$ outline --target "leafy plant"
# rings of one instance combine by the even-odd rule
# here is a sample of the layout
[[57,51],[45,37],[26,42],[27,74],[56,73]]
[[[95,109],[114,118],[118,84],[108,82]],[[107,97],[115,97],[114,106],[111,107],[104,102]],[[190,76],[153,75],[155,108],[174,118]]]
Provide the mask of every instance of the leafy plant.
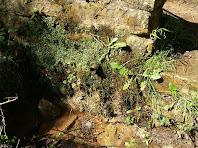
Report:
[[[135,124],[134,123],[135,121],[135,116],[132,116],[132,117],[129,115],[125,118],[126,123],[129,125]],[[135,111],[140,111],[141,109],[141,107],[136,107],[136,109],[134,110],[128,110],[126,113],[126,114],[130,114]],[[138,119],[138,117],[136,117],[137,121]]]
[[126,123],[129,125],[135,124],[134,123],[135,116],[132,117],[128,116],[125,118]]
[[193,129],[197,129],[196,128],[194,125],[186,123],[183,123],[179,122],[178,124],[177,122],[177,126],[184,134],[186,131],[190,131],[189,132],[193,130]]
[[14,136],[13,138],[8,138],[8,136],[6,135],[0,135],[0,145],[4,145],[4,144],[8,146],[12,145],[12,144],[16,142],[14,141],[18,138]]
[[128,74],[132,74],[132,72],[128,70],[128,69],[121,65],[120,65],[116,62],[111,62],[110,64],[112,68],[117,70],[119,74],[124,75]]
[[[145,90],[144,89],[147,85],[151,85],[151,83],[153,80],[157,80],[161,78],[160,72],[164,71],[169,67],[171,66],[172,62],[173,61],[167,61],[166,58],[169,54],[172,51],[170,50],[168,51],[158,51],[151,57],[144,62],[139,65],[139,73],[133,73],[132,71],[133,69],[130,70],[126,68],[122,65],[120,65],[116,62],[111,62],[110,64],[113,69],[116,69],[119,74],[124,75],[131,75],[131,77],[129,81],[124,85],[123,90],[127,90],[132,82],[133,81],[137,79],[142,80],[140,79],[146,78],[147,80],[149,79],[150,81],[143,81],[143,83],[141,83],[141,90]],[[138,60],[137,58],[136,60]],[[133,61],[132,59],[131,61]]]
[[155,125],[153,124],[160,122],[158,123],[162,126],[165,126],[170,125],[170,121],[169,118],[163,116],[162,118],[159,114],[153,113],[152,116],[152,121],[153,119],[152,125],[153,123],[152,127],[153,126]]
[[128,148],[138,147],[138,143],[136,141],[134,137],[131,137],[129,141],[127,142],[125,142],[125,147]]
[[56,148],[55,143],[57,143],[60,139],[62,135],[65,135],[63,134],[65,133],[61,132],[59,133],[54,137],[52,141],[54,143],[50,145],[49,148]]
[[163,126],[171,124],[170,123],[169,118],[165,117],[162,117],[161,121],[160,119],[160,125]]
[[11,56],[6,56],[8,57],[5,56],[1,58],[0,59],[0,63],[5,62],[14,62],[13,59],[13,57]]
[[191,126],[192,128],[195,122],[196,124],[196,119],[198,116],[198,92],[197,92],[193,94],[187,95],[183,93],[180,92],[173,83],[170,82],[169,84],[169,88],[171,91],[171,92],[175,99],[173,103],[172,104],[174,105],[166,106],[165,106],[166,108],[171,107],[173,107],[180,112],[181,116],[181,117],[184,121],[185,122],[184,126],[185,128],[189,126],[189,130]]
[[179,92],[178,91],[176,87],[173,83],[170,82],[169,85],[169,90],[170,88],[172,95],[173,93],[174,98],[176,98],[177,100]]
[[[106,56],[110,54],[111,50],[125,47],[127,46],[125,42],[120,42],[116,43],[118,40],[118,38],[113,38],[110,42],[110,39],[107,35],[106,38],[107,45],[104,46],[107,48],[107,49],[105,53],[99,58],[98,63],[102,63],[101,62]],[[109,61],[109,57],[107,57],[108,59]]]
[[117,42],[118,38],[114,38],[110,41],[109,37],[106,45],[98,39],[96,39],[93,34],[94,41],[88,39],[81,41],[76,41],[70,40],[65,31],[60,25],[56,25],[56,19],[52,17],[42,17],[37,23],[32,20],[27,24],[27,29],[34,33],[31,35],[39,40],[34,41],[30,38],[27,45],[28,49],[28,54],[37,64],[50,70],[55,70],[58,65],[74,67],[72,68],[77,69],[81,69],[84,71],[89,71],[92,63],[96,62],[100,64],[105,60],[109,60],[109,56],[114,53],[110,52],[117,48],[121,48],[126,46],[126,43],[121,42]]
[[161,39],[161,37],[166,38],[166,33],[164,32],[171,32],[167,29],[163,28],[156,28],[158,29],[154,29],[150,35],[150,38],[154,40],[159,39]]

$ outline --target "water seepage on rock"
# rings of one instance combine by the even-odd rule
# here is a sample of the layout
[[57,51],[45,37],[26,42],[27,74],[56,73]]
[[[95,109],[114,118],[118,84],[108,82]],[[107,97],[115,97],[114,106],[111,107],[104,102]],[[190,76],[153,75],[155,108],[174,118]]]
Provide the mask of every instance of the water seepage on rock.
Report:
[[38,106],[39,111],[41,115],[44,119],[44,120],[48,120],[47,121],[55,119],[61,115],[61,110],[58,106],[43,98],[43,99],[40,100]]

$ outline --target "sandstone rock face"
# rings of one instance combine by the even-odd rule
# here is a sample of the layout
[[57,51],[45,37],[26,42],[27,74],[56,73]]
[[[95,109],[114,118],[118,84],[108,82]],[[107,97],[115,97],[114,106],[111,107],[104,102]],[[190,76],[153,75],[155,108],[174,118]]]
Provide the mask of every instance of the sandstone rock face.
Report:
[[[75,27],[90,28],[94,27],[95,29],[99,29],[103,27],[108,28],[114,32],[121,32],[127,34],[143,35],[147,35],[154,29],[158,27],[160,23],[160,19],[162,11],[162,7],[164,3],[164,0],[100,0],[92,0],[88,1],[70,0],[65,1],[59,0],[50,1],[48,0],[34,0],[30,1],[18,0],[13,1],[9,0],[7,1],[3,1],[0,7],[0,17],[4,25],[8,28],[13,28],[18,29],[24,27],[26,22],[34,17],[36,11],[39,15],[51,16],[55,17],[63,26],[68,26],[72,29]],[[141,44],[144,39],[133,37],[138,42],[133,45],[134,41],[130,42],[131,38],[127,41],[128,45],[132,48],[134,52],[134,56],[140,56],[145,55],[145,51],[147,50],[147,40],[145,43]],[[109,32],[106,32],[107,37]]]
[[148,55],[152,53],[152,48],[154,45],[153,46],[154,42],[154,41],[150,39],[148,39],[141,37],[133,35],[132,35],[128,37],[127,36],[126,41],[127,45],[130,47],[134,55],[139,56],[144,56],[144,54],[147,54]]
[[116,125],[110,124],[105,128],[105,132],[101,133],[97,138],[99,144],[102,145],[108,146],[111,147],[123,147],[125,142],[132,136],[136,133],[137,133],[138,129],[136,126],[128,126],[124,124],[118,124]]
[[156,85],[159,90],[161,91],[165,91],[169,89],[168,87],[168,83],[170,82],[174,83],[174,84],[178,89],[179,90],[186,94],[191,94],[195,93],[198,89],[198,68],[197,70],[198,62],[198,51],[195,50],[195,51],[186,52],[182,57],[181,55],[181,60],[176,61],[174,65],[175,65],[176,69],[170,69],[168,72],[162,73],[162,76],[164,80],[162,87],[161,87],[158,85]]
[[73,0],[71,6],[68,10],[68,4],[66,10],[67,10],[67,14],[71,15],[70,18],[72,18],[79,23],[79,26],[84,27],[89,27],[94,26],[95,28],[99,28],[102,26],[107,26],[111,28],[113,30],[118,30],[127,31],[128,33],[137,34],[146,34],[150,33],[153,29],[159,26],[159,21],[161,13],[161,9],[163,5],[163,1],[160,1],[161,3],[158,1],[149,0],[145,1],[136,1],[138,0],[130,1],[102,1],[92,2],[92,1],[88,3],[84,1],[78,1]]
[[88,1],[81,1],[77,0],[69,1],[53,1],[43,0],[41,1],[37,0],[29,1],[18,0],[14,1],[5,1],[3,6],[0,6],[9,13],[5,13],[5,11],[1,11],[1,18],[5,24],[13,24],[12,27],[22,18],[18,19],[16,18],[23,17],[28,17],[30,18],[33,14],[33,10],[37,9],[39,13],[44,14],[48,16],[52,16],[59,17],[64,20],[69,18],[77,24],[77,26],[84,27],[93,27],[98,28],[102,26],[108,26],[113,30],[117,30],[126,31],[133,34],[147,34],[151,32],[155,28],[159,26],[159,23],[162,7],[165,1],[161,0],[125,0],[121,1],[117,0],[110,1],[110,0],[97,0],[86,2]]

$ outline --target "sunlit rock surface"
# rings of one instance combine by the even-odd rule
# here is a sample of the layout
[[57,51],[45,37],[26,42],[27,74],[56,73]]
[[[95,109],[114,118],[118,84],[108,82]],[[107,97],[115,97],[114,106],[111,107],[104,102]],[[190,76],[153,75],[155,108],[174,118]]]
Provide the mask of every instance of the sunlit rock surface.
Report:
[[[1,11],[1,17],[5,24],[11,27],[17,24],[20,25],[19,23],[25,18],[31,18],[34,14],[36,9],[39,13],[43,15],[50,16],[54,16],[64,20],[65,25],[70,22],[74,23],[78,26],[83,27],[87,27],[89,28],[93,26],[96,28],[103,26],[107,26],[114,30],[126,31],[133,34],[148,34],[154,29],[159,26],[162,9],[164,2],[163,0],[143,0],[139,1],[135,0],[128,0],[120,1],[116,0],[112,1],[107,0],[89,1],[90,2],[76,0],[70,1],[46,1],[48,0],[41,1],[37,0],[29,1],[17,0],[15,1],[4,1],[2,6],[2,10],[6,10],[8,12]],[[63,19],[67,19],[66,21]]]

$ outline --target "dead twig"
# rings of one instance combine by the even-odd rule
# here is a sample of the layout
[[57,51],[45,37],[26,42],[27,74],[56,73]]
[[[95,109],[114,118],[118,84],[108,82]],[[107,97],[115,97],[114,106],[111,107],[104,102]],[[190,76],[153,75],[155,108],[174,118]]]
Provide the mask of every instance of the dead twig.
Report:
[[0,115],[2,119],[1,120],[0,131],[0,135],[7,135],[6,132],[6,128],[5,117],[3,113],[3,109],[2,109],[1,105],[9,103],[14,101],[18,99],[18,95],[16,93],[16,97],[7,97],[3,99],[7,99],[9,100],[1,103],[0,104]]
[[16,93],[16,97],[6,97],[3,99],[7,99],[9,100],[1,103],[0,102],[0,106],[14,101],[18,99],[18,95]]

